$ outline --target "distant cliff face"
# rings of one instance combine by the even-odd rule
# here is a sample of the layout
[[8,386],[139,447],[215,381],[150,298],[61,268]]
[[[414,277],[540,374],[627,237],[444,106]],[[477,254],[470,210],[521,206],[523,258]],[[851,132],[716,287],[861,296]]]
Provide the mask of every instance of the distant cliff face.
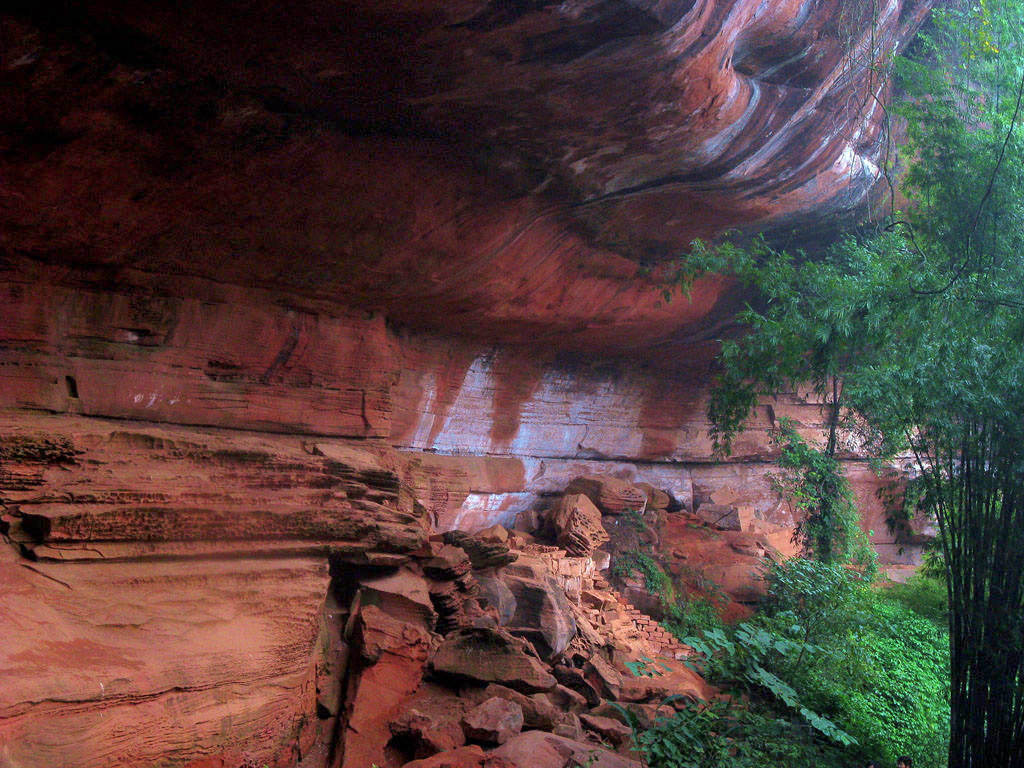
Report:
[[[0,764],[45,748],[73,765],[190,760],[251,744],[293,765],[292,738],[308,739],[318,671],[318,617],[332,568],[398,568],[434,530],[508,524],[580,475],[611,475],[654,485],[690,513],[706,504],[733,506],[744,525],[782,530],[793,522],[769,489],[767,429],[783,414],[814,430],[818,408],[802,393],[761,409],[728,464],[712,457],[703,413],[711,358],[742,297],[724,277],[702,276],[687,295],[665,289],[664,265],[692,241],[730,228],[815,230],[865,209],[876,192],[885,88],[865,64],[900,47],[924,17],[928,0],[880,1],[874,17],[852,0],[704,0],[540,2],[138,2],[86,0],[45,7],[30,2],[0,21],[0,520],[10,539],[0,569],[10,664],[0,664],[0,746]],[[850,473],[883,558],[906,556],[884,524],[874,476],[850,455]],[[231,627],[241,613],[251,619],[247,643],[237,644]],[[72,675],[64,661],[85,654],[89,661]],[[40,625],[53,629],[47,645],[37,644]]]

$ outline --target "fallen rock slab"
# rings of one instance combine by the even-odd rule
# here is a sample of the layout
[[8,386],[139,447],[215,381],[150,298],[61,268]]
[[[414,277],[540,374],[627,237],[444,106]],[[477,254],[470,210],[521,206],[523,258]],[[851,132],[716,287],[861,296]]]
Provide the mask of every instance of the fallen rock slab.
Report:
[[539,693],[528,696],[505,686],[494,684],[489,684],[483,694],[488,697],[499,697],[518,704],[522,709],[525,727],[543,730],[550,730],[554,727],[563,711],[550,702],[549,694]]
[[437,617],[432,604],[427,582],[423,577],[405,570],[377,578],[360,580],[361,593],[360,602],[363,606],[377,606],[392,617],[414,624],[421,624],[429,630],[434,628]]
[[511,739],[507,743],[490,753],[493,757],[502,758],[518,768],[566,768],[571,765],[584,766],[591,768],[641,768],[641,764],[594,745],[539,731],[527,731]]
[[628,512],[644,512],[648,502],[648,495],[645,490],[625,480],[608,476],[583,476],[573,480],[566,488],[566,494],[582,494],[588,497],[603,514],[618,515]]
[[571,555],[582,557],[589,557],[597,547],[609,540],[609,535],[602,525],[600,512],[585,494],[566,494],[550,514],[551,525],[554,529],[557,543]]
[[462,727],[467,740],[495,744],[503,744],[521,731],[524,723],[523,709],[520,705],[506,698],[491,697],[467,713],[462,720]]
[[584,727],[596,733],[603,739],[616,746],[628,743],[633,737],[632,729],[618,720],[593,714],[580,714],[580,719]]
[[515,611],[508,624],[508,630],[531,641],[544,658],[550,659],[562,653],[576,634],[577,627],[572,608],[563,589],[555,579],[542,573],[538,574],[522,569],[523,576],[509,568],[501,577],[515,599]]
[[479,595],[489,605],[495,609],[498,615],[498,621],[500,625],[505,626],[511,622],[516,613],[517,605],[516,597],[506,583],[501,579],[495,576],[481,576],[476,578],[479,588]]
[[[423,759],[413,761],[405,764],[402,768],[482,768],[485,764],[486,757],[480,746],[472,745],[439,754]],[[498,768],[496,764],[490,763],[488,768]]]
[[483,683],[498,683],[522,692],[531,693],[542,692],[552,689],[557,682],[540,660],[528,651],[528,643],[497,628],[467,627],[455,631],[448,635],[438,648],[432,662],[433,671],[438,675]]
[[389,729],[393,735],[391,744],[402,743],[406,751],[418,759],[426,758],[436,754],[453,750],[465,745],[466,740],[462,729],[457,722],[451,720],[439,721],[428,714],[415,709],[410,709],[390,723]]

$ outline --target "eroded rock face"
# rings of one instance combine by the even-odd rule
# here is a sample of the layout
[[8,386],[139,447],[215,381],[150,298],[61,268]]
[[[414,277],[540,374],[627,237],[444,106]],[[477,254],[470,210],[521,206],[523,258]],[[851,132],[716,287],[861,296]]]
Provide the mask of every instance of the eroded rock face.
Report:
[[548,691],[555,686],[556,681],[537,657],[527,650],[526,643],[501,630],[484,628],[470,628],[456,631],[447,637],[431,660],[434,673],[481,684],[496,683],[527,693]]
[[291,760],[307,725],[315,730],[315,670],[321,609],[329,583],[325,560],[299,554],[261,560],[239,559],[101,560],[63,564],[47,561],[28,563],[7,546],[0,548],[0,609],[4,617],[4,642],[0,652],[0,764],[16,766],[61,765],[101,768],[130,759],[140,766],[170,762],[181,766],[215,752],[234,755],[239,764],[248,754],[270,761],[281,751]]
[[[871,82],[871,60],[906,38],[927,5],[920,0],[888,0],[876,13],[842,2],[719,0],[525,5],[514,10],[487,0],[408,4],[303,0],[284,11],[267,1],[236,8],[203,5],[186,13],[170,1],[139,6],[120,0],[89,0],[64,15],[25,4],[25,15],[5,18],[6,80],[0,99],[12,151],[4,155],[5,219],[17,250],[50,260],[73,249],[78,263],[289,289],[298,294],[378,305],[394,318],[422,323],[453,311],[476,330],[519,337],[546,329],[627,313],[648,323],[679,324],[685,301],[667,310],[652,285],[637,305],[615,292],[637,275],[614,251],[650,258],[724,229],[853,209],[875,183],[882,110],[849,106]],[[578,270],[598,278],[571,293]]]
[[[851,212],[870,199],[881,111],[855,108],[871,71],[847,66],[907,40],[927,0],[883,2],[874,30],[844,2],[721,0],[510,5],[495,2],[223,4],[89,0],[55,9],[22,2],[0,16],[0,487],[4,639],[0,653],[0,764],[293,766],[347,728],[364,734],[323,758],[353,764],[382,749],[388,719],[419,680],[433,631],[498,633],[480,607],[470,565],[508,562],[500,540],[467,555],[426,540],[432,532],[505,526],[577,477],[602,475],[636,491],[618,510],[733,507],[741,528],[777,535],[792,521],[768,489],[766,431],[784,414],[814,433],[818,406],[802,392],[761,408],[735,446],[740,465],[713,462],[704,417],[708,361],[744,297],[718,275],[699,278],[687,297],[672,288],[666,258],[728,226],[763,230]],[[552,653],[561,653],[576,628],[561,601],[527,577],[516,602]],[[889,559],[908,557],[885,527],[873,476],[851,462],[855,490]],[[544,665],[510,640],[521,679],[462,677],[539,690],[556,684]],[[524,736],[523,761],[537,748],[559,766],[581,758],[575,746]],[[431,765],[501,764],[467,746]],[[555,572],[566,595],[579,596],[583,565]],[[580,552],[601,538],[594,525],[569,537]],[[392,698],[374,696],[375,685],[392,676],[401,681]],[[350,658],[358,666],[343,682],[330,667]],[[345,615],[355,592],[364,618]],[[581,736],[575,715],[560,726]]]
[[589,557],[598,546],[610,539],[602,525],[600,512],[585,494],[578,493],[565,495],[550,515],[551,526],[556,530],[556,542],[572,555]]
[[465,715],[462,721],[463,730],[469,740],[491,744],[502,744],[521,731],[524,723],[523,709],[519,704],[507,698],[493,697],[486,700]]

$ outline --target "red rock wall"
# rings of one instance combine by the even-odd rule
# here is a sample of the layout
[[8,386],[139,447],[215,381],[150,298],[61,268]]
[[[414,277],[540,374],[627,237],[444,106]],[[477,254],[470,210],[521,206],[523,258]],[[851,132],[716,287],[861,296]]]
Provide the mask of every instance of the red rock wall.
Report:
[[[872,61],[906,41],[929,4],[923,0],[884,1],[873,23],[839,0],[532,3],[201,2],[92,0],[55,6],[19,2],[0,18],[0,500],[5,546],[0,547],[0,767],[294,764],[322,734],[312,728],[316,680],[324,668],[329,559],[355,568],[398,562],[433,528],[479,528],[514,516],[582,474],[613,474],[667,488],[682,505],[731,504],[750,527],[792,522],[768,491],[765,429],[783,412],[814,428],[816,408],[796,396],[761,411],[729,464],[712,460],[703,413],[709,360],[744,296],[719,276],[698,279],[689,297],[665,287],[690,240],[736,226],[751,230],[798,226],[805,242],[871,202],[883,143]],[[855,461],[850,474],[887,555],[872,477]]]
[[[575,476],[610,473],[668,489],[685,508],[705,502],[739,504],[753,517],[774,520],[781,512],[764,476],[771,470],[767,431],[779,416],[795,417],[813,436],[820,417],[815,404],[796,397],[764,407],[736,444],[733,460],[723,465],[714,458],[707,432],[705,386],[672,359],[654,363],[619,357],[567,355],[556,350],[491,346],[423,333],[393,332],[382,317],[359,312],[333,316],[251,303],[238,291],[227,291],[227,300],[122,294],[13,282],[6,284],[0,331],[0,406],[148,422],[374,440],[401,452],[411,469],[408,476],[436,528],[480,529],[498,521],[511,526],[517,512],[536,504],[539,495],[560,493]],[[879,524],[880,506],[867,491],[877,483],[867,471],[857,470],[856,478],[880,542],[887,542]]]

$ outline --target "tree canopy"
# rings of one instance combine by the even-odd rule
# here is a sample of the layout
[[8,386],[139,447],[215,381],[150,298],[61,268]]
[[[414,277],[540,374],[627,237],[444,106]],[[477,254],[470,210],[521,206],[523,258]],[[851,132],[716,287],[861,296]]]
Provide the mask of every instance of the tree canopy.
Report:
[[[904,193],[908,202],[906,213],[895,211],[872,232],[840,239],[822,258],[780,253],[761,242],[752,247],[697,247],[695,260],[707,267],[729,272],[756,289],[759,298],[740,317],[748,332],[722,344],[720,376],[709,409],[716,445],[725,452],[757,401],[807,381],[823,395],[830,424],[822,454],[834,457],[837,428],[857,428],[862,449],[881,457],[910,451],[926,488],[925,503],[938,520],[949,589],[951,645],[951,767],[956,768],[1010,768],[1024,752],[1024,568],[1024,403],[1024,143],[1021,126],[1024,95],[1024,2],[1010,1],[937,11],[909,57],[895,63],[904,97],[894,109],[906,125]],[[830,501],[809,513],[827,520]]]

